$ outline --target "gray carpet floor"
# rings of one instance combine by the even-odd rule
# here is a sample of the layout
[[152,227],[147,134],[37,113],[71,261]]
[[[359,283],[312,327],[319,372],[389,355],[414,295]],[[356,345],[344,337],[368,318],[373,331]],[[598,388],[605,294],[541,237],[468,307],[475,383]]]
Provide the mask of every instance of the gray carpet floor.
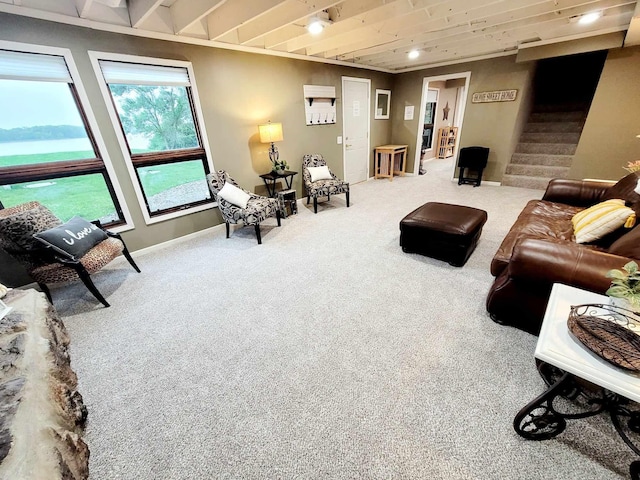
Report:
[[[527,200],[541,197],[542,191],[485,185],[459,186],[451,181],[451,160],[430,162],[427,175],[371,181],[352,186],[352,207],[345,208],[344,195],[320,204],[318,214],[301,202],[299,214],[285,219],[279,229],[272,218],[263,225],[263,245],[257,245],[253,228],[236,228],[228,240],[222,227],[136,257],[142,273],[138,274],[121,258],[95,276],[96,284],[113,306],[104,310],[80,284],[53,290],[54,302],[71,335],[71,358],[89,413],[86,436],[91,452],[91,479],[489,479],[625,479],[633,457],[604,416],[570,422],[565,432],[553,440],[538,443],[520,438],[511,427],[515,413],[545,388],[534,366],[535,336],[492,322],[485,311],[484,300],[492,281],[489,266],[492,256]],[[399,246],[399,221],[409,212],[429,200],[474,206],[486,210],[489,218],[476,251],[462,269],[420,255],[404,254]]]

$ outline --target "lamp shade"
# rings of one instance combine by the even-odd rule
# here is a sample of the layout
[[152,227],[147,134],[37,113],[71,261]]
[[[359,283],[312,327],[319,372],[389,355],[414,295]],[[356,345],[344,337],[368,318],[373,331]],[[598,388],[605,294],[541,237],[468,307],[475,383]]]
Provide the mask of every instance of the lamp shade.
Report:
[[261,143],[269,143],[281,141],[283,140],[283,132],[281,123],[269,123],[267,124],[259,125],[260,139]]

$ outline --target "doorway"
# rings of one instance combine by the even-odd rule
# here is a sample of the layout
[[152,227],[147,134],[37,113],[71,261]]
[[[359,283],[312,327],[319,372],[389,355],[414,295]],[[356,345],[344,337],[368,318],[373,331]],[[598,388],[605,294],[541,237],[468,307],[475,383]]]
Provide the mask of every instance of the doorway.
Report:
[[367,79],[347,77],[342,77],[343,142],[344,178],[347,183],[355,183],[366,181],[369,175],[369,155],[370,101],[371,80]]
[[[435,158],[435,150],[432,145],[437,142],[438,129],[449,125],[458,128],[456,145],[452,152],[452,156],[456,159],[459,146],[459,142],[467,99],[471,72],[458,73],[424,78],[423,82],[419,122],[416,134],[416,146],[414,164],[414,172],[421,172],[421,162]],[[451,179],[455,178],[455,160],[451,169]],[[426,143],[425,140],[431,141]]]

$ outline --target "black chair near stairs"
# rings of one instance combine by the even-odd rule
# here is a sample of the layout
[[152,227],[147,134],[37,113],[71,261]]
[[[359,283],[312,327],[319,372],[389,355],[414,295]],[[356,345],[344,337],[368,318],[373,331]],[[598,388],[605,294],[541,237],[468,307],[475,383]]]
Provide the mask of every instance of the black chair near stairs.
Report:
[[[458,161],[459,172],[458,185],[467,184],[473,184],[475,187],[480,186],[484,168],[486,168],[490,149],[486,147],[478,146],[471,146],[469,147],[464,147],[459,150]],[[467,176],[471,172],[475,172],[475,175],[465,177],[465,168],[467,171]]]

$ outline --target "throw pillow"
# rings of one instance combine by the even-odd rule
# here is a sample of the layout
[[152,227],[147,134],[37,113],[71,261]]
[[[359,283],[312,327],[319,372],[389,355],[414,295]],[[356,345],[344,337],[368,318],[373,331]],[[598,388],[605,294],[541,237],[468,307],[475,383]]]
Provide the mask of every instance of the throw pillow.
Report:
[[95,225],[80,217],[76,216],[62,225],[45,231],[34,234],[34,238],[51,248],[62,255],[73,260],[78,260],[93,247],[102,241],[108,238],[106,233]]
[[246,208],[248,201],[252,197],[241,189],[229,182],[226,182],[221,190],[219,191],[218,196],[230,203],[238,207],[242,208]]
[[325,166],[313,167],[307,167],[311,177],[311,183],[319,180],[330,180],[333,178],[329,170],[328,166],[324,165]]
[[29,250],[41,245],[32,238],[35,233],[60,225],[62,222],[47,208],[37,202],[34,201],[14,207],[10,207],[2,211],[5,216],[1,216],[0,221],[0,235],[7,244],[7,248],[14,250]]
[[605,235],[623,226],[630,229],[635,223],[635,212],[630,208],[625,206],[624,200],[620,199],[612,199],[598,204],[579,212],[573,216],[572,221],[574,229],[574,233],[577,243],[587,243],[601,238]]

